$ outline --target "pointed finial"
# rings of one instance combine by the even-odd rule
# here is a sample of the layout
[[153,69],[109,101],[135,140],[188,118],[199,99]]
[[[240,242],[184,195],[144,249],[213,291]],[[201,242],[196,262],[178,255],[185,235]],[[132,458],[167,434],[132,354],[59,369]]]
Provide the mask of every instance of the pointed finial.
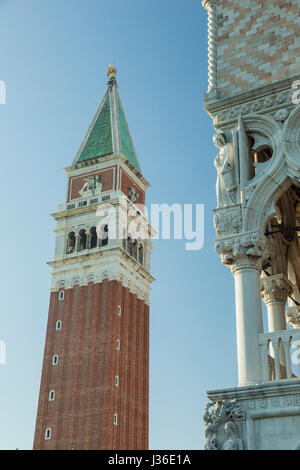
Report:
[[115,80],[116,74],[117,74],[117,70],[115,66],[111,64],[109,64],[107,71],[107,76],[109,79],[110,80]]

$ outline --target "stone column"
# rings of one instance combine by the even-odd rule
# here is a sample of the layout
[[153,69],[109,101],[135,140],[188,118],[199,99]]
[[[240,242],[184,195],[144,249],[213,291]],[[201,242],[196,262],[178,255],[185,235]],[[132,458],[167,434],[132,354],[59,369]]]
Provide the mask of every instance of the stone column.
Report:
[[259,263],[249,258],[244,258],[235,263],[232,268],[232,272],[235,280],[236,320],[237,347],[238,361],[238,368],[239,386],[251,384],[258,384],[261,380],[261,365],[259,349],[258,334],[263,332],[262,313],[260,297],[260,268]]
[[238,381],[240,386],[260,383],[262,380],[261,364],[259,346],[259,339],[258,335],[263,332],[262,311],[260,293],[260,277],[262,260],[266,254],[266,242],[262,234],[256,233],[220,241],[216,243],[216,250],[221,256],[223,263],[230,266],[235,280],[236,318],[237,347],[238,365]]
[[76,237],[75,244],[74,252],[77,252],[78,251],[79,241],[80,236],[79,233],[76,233],[75,236]]
[[[287,321],[290,327],[291,328],[296,329],[300,328],[300,307],[299,305],[296,305],[286,308],[285,312]],[[295,353],[296,351],[297,367],[298,370],[297,375],[300,380],[300,364],[299,360],[300,354],[300,350],[299,352],[300,346],[298,340],[297,343],[293,345],[297,347],[296,348]],[[287,350],[288,348],[288,352],[290,355],[290,341],[287,347],[286,345]]]
[[261,294],[264,301],[266,305],[268,314],[268,324],[269,332],[272,332],[286,330],[285,307],[287,301],[287,297],[292,293],[292,285],[286,277],[282,274],[279,274],[267,277],[261,278]]

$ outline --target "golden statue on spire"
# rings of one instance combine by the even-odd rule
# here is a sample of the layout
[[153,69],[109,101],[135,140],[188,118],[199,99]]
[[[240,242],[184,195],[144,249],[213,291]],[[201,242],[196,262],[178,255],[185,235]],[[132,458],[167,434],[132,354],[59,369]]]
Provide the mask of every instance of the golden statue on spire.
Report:
[[109,79],[110,80],[115,79],[117,72],[117,70],[115,66],[110,64],[109,65],[107,71],[107,76]]

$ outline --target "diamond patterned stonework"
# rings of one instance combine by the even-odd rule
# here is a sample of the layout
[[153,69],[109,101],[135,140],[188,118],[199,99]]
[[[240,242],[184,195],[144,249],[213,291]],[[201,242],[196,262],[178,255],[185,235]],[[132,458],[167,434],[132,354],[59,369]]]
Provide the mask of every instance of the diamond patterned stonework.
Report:
[[227,97],[295,76],[299,74],[300,62],[300,47],[298,39],[300,26],[300,4],[298,0],[285,1],[281,0],[249,0],[241,2],[234,0],[218,0],[217,5],[217,86],[219,97]]

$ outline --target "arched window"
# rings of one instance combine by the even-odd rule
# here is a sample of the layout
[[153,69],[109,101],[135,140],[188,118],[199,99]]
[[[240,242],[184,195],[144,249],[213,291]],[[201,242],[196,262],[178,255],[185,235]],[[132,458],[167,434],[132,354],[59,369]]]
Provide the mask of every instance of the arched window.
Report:
[[124,250],[126,250],[126,240],[127,242],[126,238],[127,238],[126,234],[126,230],[124,229],[123,228],[123,232],[122,245]]
[[144,263],[144,250],[142,245],[140,244],[138,252],[138,260],[141,265],[145,264]]
[[51,438],[51,428],[47,428],[45,431],[45,440],[50,440]]
[[55,390],[50,390],[49,395],[49,401],[54,401],[55,399]]
[[52,361],[52,365],[57,365],[59,360],[59,356],[56,354],[54,355],[53,356]]
[[90,249],[96,248],[97,246],[97,239],[98,241],[96,227],[92,227],[90,230]]
[[132,251],[131,255],[137,260],[137,256],[138,248],[137,241],[134,241],[132,245]]
[[56,330],[58,331],[62,329],[62,321],[60,320],[59,319],[56,323]]
[[132,254],[132,240],[130,236],[127,239],[127,251],[131,256]]
[[76,239],[75,234],[74,232],[70,232],[68,235],[67,240],[67,244],[66,253],[69,254],[73,253],[75,251]]
[[87,243],[87,239],[86,230],[83,229],[79,231],[78,237],[78,251],[81,251],[86,249]]
[[60,291],[59,292],[59,297],[58,295],[59,300],[64,300],[64,291],[62,290]]
[[272,158],[273,154],[273,149],[269,143],[267,138],[256,134],[248,134],[248,138],[250,149],[251,161],[252,165],[250,167],[250,172],[249,176],[251,180],[255,175],[260,175],[260,171],[261,164],[266,162]]
[[100,235],[98,232],[99,239],[100,239],[99,243],[100,247],[106,246],[108,243],[108,225],[106,224],[104,225],[102,225],[100,231]]

